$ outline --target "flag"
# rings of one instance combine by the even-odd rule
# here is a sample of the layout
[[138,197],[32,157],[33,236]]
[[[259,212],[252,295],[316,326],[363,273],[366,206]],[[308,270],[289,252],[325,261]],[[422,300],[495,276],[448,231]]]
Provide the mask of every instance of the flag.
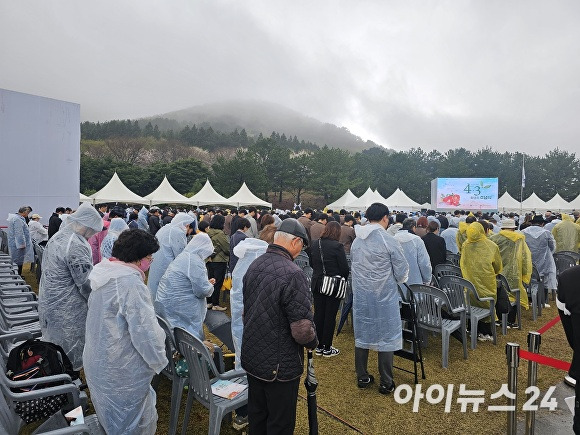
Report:
[[521,185],[523,189],[525,186],[526,177],[525,174],[524,162],[522,162],[522,174]]

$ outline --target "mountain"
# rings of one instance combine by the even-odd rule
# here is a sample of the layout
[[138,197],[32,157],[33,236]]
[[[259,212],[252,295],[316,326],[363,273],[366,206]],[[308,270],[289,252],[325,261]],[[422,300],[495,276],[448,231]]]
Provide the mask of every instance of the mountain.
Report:
[[251,100],[234,100],[217,103],[205,104],[148,118],[142,121],[152,120],[152,122],[157,118],[164,118],[173,119],[184,125],[211,126],[215,131],[228,132],[245,129],[248,136],[257,136],[261,133],[268,138],[273,131],[290,138],[296,136],[299,140],[310,141],[320,146],[327,145],[331,147],[345,149],[353,153],[379,145],[371,141],[365,141],[352,133],[346,128],[323,122],[301,114],[278,104],[263,101]]

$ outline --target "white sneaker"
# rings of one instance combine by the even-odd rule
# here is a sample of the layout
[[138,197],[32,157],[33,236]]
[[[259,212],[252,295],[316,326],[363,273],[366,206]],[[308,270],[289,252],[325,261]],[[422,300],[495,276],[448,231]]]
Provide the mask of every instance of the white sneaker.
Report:
[[543,306],[543,308],[551,308],[550,304],[545,303]]

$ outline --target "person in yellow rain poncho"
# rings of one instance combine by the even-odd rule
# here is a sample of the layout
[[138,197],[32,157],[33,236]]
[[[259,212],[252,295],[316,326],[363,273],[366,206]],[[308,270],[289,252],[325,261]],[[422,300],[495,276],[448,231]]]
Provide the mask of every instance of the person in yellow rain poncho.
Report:
[[577,252],[580,247],[580,225],[576,224],[571,216],[567,214],[562,214],[562,222],[558,223],[552,230],[552,233],[556,242],[556,252],[565,251],[570,251]]
[[456,241],[459,253],[461,254],[462,246],[467,239],[466,231],[470,224],[477,220],[473,214],[471,214],[466,218],[465,222],[459,222],[459,230],[456,236]]
[[[491,236],[490,240],[497,244],[499,248],[502,260],[503,270],[502,274],[505,276],[511,289],[520,289],[520,296],[521,308],[529,309],[528,295],[522,283],[529,284],[532,271],[532,265],[531,252],[525,241],[525,235],[515,231],[516,225],[514,219],[504,219],[501,223],[501,229],[499,233]],[[513,313],[514,318],[508,317],[508,321],[514,322],[516,312]],[[511,303],[515,300],[513,296],[509,294]]]
[[[480,298],[489,297],[497,298],[497,292],[496,275],[502,272],[502,260],[499,248],[496,244],[487,238],[483,227],[480,223],[476,222],[469,224],[466,233],[467,239],[463,245],[460,264],[463,277],[471,282],[475,287]],[[481,334],[485,336],[491,334],[491,324],[480,322],[478,329]],[[488,308],[488,302],[478,303],[472,299],[472,305],[484,308]]]

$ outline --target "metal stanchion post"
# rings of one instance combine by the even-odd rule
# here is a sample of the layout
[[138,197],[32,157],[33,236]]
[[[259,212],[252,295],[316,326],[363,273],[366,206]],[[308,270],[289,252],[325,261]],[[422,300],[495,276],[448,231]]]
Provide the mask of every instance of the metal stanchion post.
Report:
[[507,435],[516,435],[517,431],[517,371],[519,364],[519,344],[515,343],[506,343],[506,355],[508,370],[508,390],[514,394],[514,398],[508,398],[507,404],[510,408],[513,407],[513,410],[509,410],[507,413]]
[[[534,353],[539,353],[539,351],[541,340],[541,334],[537,332],[528,332],[528,351]],[[533,361],[528,361],[528,386],[536,386],[537,380],[538,363]],[[526,412],[526,435],[533,435],[535,430],[535,411],[530,410]],[[532,393],[527,394],[528,399],[531,397]]]

